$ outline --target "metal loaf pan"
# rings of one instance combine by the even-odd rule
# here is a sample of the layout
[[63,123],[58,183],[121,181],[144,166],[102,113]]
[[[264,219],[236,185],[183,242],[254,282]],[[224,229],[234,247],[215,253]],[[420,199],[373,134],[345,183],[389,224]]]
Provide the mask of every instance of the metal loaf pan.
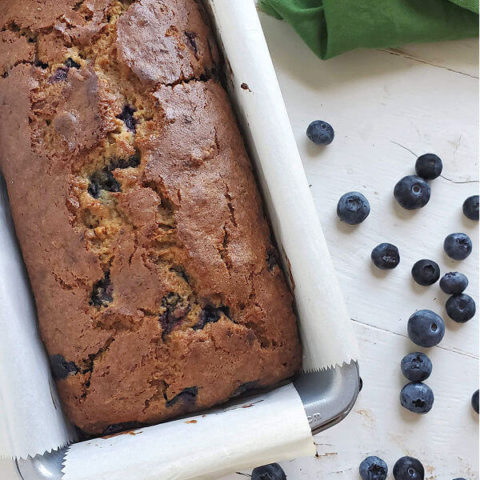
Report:
[[[293,382],[302,400],[313,434],[318,433],[335,425],[348,415],[356,400],[359,389],[359,371],[357,362],[352,362],[343,366],[314,373],[302,374]],[[25,480],[62,480],[62,465],[65,453],[68,447],[59,450],[32,458],[15,460],[19,478]]]
[[[293,383],[301,398],[313,434],[318,433],[336,424],[346,417],[355,403],[359,390],[359,371],[357,362],[353,361],[350,363],[312,373],[300,374]],[[20,459],[16,461],[17,470],[20,478],[24,480],[62,480],[62,465],[67,447],[56,451],[26,459]],[[233,90],[233,78],[234,74],[226,57],[225,79],[232,97],[238,108],[238,97]],[[239,121],[247,139],[251,138],[248,132],[251,127],[239,113]],[[230,0],[205,0],[206,6],[210,8],[212,3]],[[255,150],[255,146],[249,144],[250,151]],[[282,249],[281,243],[277,237],[280,252]],[[268,196],[268,192],[263,191],[264,196]],[[222,45],[221,38],[219,38],[220,45]]]

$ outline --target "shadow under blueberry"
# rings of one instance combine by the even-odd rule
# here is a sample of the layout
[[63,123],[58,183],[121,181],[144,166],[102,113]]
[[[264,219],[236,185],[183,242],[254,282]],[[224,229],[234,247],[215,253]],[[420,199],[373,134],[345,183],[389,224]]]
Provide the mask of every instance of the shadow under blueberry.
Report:
[[[455,332],[463,329],[468,328],[467,325],[471,320],[464,323],[457,322],[451,319],[448,314],[446,310],[446,299],[442,309],[441,315],[444,320],[446,329],[450,330],[451,331],[455,331]],[[448,298],[450,296],[447,296],[447,300]]]
[[393,273],[391,271],[395,269],[387,269],[383,270],[375,266],[375,265],[372,261],[369,254],[368,260],[370,267],[371,272],[375,278],[381,279],[385,278],[389,275]]
[[421,209],[408,210],[404,208],[399,204],[395,198],[392,193],[391,201],[392,209],[393,213],[400,219],[406,220],[414,217],[414,216],[418,214],[419,210],[423,210],[420,208]]
[[361,226],[363,222],[359,224],[355,225],[351,225],[339,219],[337,215],[335,213],[336,226],[339,231],[345,234],[351,234],[358,230]]
[[466,217],[463,213],[461,207],[459,210],[459,214],[462,218],[462,225],[465,229],[469,229],[474,231],[478,228],[479,222],[475,220],[472,220]]
[[305,150],[309,159],[317,159],[322,156],[327,154],[327,153],[329,146],[321,145],[317,145],[311,141],[308,137],[305,136],[304,141],[305,146]]
[[438,287],[438,282],[432,285],[428,286],[424,286],[419,284],[413,279],[412,275],[410,275],[410,280],[411,288],[415,294],[419,296],[424,294],[433,288]]
[[[403,350],[404,354],[399,356],[398,360],[398,368],[397,373],[398,377],[398,394],[396,400],[397,404],[397,408],[400,413],[402,420],[411,424],[422,421],[422,417],[432,413],[432,411],[426,414],[420,414],[409,411],[401,405],[400,394],[404,386],[411,382],[407,378],[403,376],[401,369],[401,361],[404,355],[413,352],[423,352],[430,356],[429,350],[416,345],[407,337],[405,337]],[[428,384],[428,378],[424,383]],[[432,409],[436,407],[434,402]]]
[[445,269],[445,273],[448,272],[461,271],[461,269],[462,263],[468,260],[468,256],[467,259],[463,260],[455,260],[448,256],[443,248],[443,240],[445,239],[442,239],[442,248],[443,262],[448,266],[446,270]]
[[472,406],[470,402],[468,406],[468,407],[470,411],[470,414],[474,420],[474,421],[478,423],[479,421],[479,414],[475,412],[475,411]]

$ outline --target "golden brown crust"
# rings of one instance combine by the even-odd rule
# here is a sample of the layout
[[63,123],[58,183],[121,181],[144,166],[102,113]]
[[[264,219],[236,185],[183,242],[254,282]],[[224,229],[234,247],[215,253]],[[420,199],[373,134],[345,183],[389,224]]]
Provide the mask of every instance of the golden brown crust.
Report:
[[200,9],[194,1],[174,0],[163,2],[156,0],[143,0],[133,4],[118,21],[117,28],[117,41],[119,58],[133,71],[141,82],[171,84],[207,75],[213,70],[215,59],[214,39],[208,26],[203,22]]
[[[214,77],[219,57],[199,3],[193,0],[95,0],[42,2],[23,0],[13,9],[0,4],[0,67],[4,73],[0,83],[0,163],[7,182],[16,227],[35,296],[41,333],[51,358],[63,404],[71,421],[91,434],[108,433],[136,422],[148,424],[217,404],[253,386],[267,386],[293,375],[300,366],[300,351],[291,297],[280,269],[246,151],[225,91]],[[4,54],[11,47],[13,55]]]

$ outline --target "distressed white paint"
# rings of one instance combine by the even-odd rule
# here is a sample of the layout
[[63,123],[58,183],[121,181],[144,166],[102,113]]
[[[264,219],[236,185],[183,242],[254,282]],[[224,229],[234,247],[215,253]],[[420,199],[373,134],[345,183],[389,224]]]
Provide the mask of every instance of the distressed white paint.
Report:
[[[262,21],[315,200],[361,345],[361,372],[365,385],[354,410],[344,422],[316,437],[319,458],[293,460],[284,466],[290,480],[359,478],[356,472],[359,462],[370,453],[384,457],[391,469],[397,457],[407,454],[418,456],[427,466],[427,479],[446,480],[461,476],[471,480],[478,479],[478,422],[469,405],[471,393],[478,387],[478,317],[461,327],[447,320],[447,333],[441,346],[429,350],[435,368],[429,382],[436,395],[435,407],[428,415],[419,417],[402,410],[397,399],[404,381],[399,373],[399,362],[403,355],[416,349],[405,336],[406,320],[417,308],[431,308],[442,314],[446,296],[435,286],[428,288],[415,287],[410,280],[410,267],[419,258],[431,258],[438,261],[443,271],[457,269],[469,275],[471,284],[468,290],[478,302],[478,227],[461,216],[461,205],[466,197],[478,192],[478,183],[455,183],[442,179],[434,180],[432,199],[426,208],[416,213],[408,213],[397,208],[392,200],[392,189],[398,179],[412,172],[415,157],[400,145],[418,154],[433,150],[445,160],[444,176],[455,181],[478,181],[478,48],[475,40],[408,46],[394,53],[383,51],[358,51],[324,62],[315,58],[287,25],[262,15]],[[339,195],[350,190],[361,190],[371,201],[372,213],[363,225],[349,228],[336,222],[335,208]],[[397,243],[403,259],[397,270],[383,274],[371,268],[369,258],[371,249],[382,240]],[[464,230],[474,240],[474,254],[463,263],[452,262],[444,257],[441,247],[445,234]],[[322,149],[307,143],[304,132],[309,122],[318,118],[328,120],[336,129],[336,139],[329,147]],[[4,462],[0,464],[0,479],[7,480],[17,479],[10,463]],[[232,474],[223,480],[240,480],[242,476]]]

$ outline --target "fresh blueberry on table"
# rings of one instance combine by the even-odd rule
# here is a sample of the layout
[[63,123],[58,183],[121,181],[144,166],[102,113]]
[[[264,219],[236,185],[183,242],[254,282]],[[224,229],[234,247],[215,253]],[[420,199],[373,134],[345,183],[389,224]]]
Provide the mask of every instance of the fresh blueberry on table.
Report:
[[263,466],[257,467],[252,471],[251,480],[286,480],[287,478],[285,473],[278,463],[274,463]]
[[382,270],[391,269],[395,268],[400,262],[400,257],[398,248],[394,245],[389,243],[381,243],[373,249],[371,254],[371,258],[375,266]]
[[422,259],[415,263],[413,267],[411,272],[414,280],[420,285],[424,286],[428,286],[433,284],[437,282],[440,276],[440,269],[437,263],[431,260],[426,259]]
[[411,175],[403,178],[397,183],[394,189],[394,196],[398,203],[405,209],[410,210],[421,208],[425,206],[430,199],[431,193],[431,189],[428,183],[422,178],[418,176]]
[[453,479],[455,480],[467,480],[465,478],[461,477],[457,478]]
[[433,392],[429,386],[421,382],[412,382],[405,385],[401,391],[400,396],[401,405],[408,410],[415,413],[424,414],[429,412],[433,406],[434,398]]
[[469,197],[465,200],[465,201],[463,205],[463,212],[466,217],[472,220],[474,220],[478,221],[479,219],[479,195],[474,195]]
[[470,254],[472,250],[472,242],[468,235],[464,233],[452,233],[445,238],[444,243],[444,249],[447,255],[451,258],[455,260],[463,260],[467,258]]
[[443,319],[436,313],[430,310],[419,310],[412,315],[409,319],[407,329],[409,338],[416,344],[423,347],[431,347],[440,343],[445,333],[445,325]]
[[463,274],[458,272],[448,272],[441,278],[440,283],[440,287],[444,293],[449,294],[459,294],[463,292],[467,287],[469,282],[467,277]]
[[477,389],[472,396],[471,403],[472,407],[477,414],[479,413],[479,390]]
[[426,180],[432,180],[440,176],[442,172],[443,167],[442,160],[436,155],[431,153],[427,153],[418,157],[415,167],[416,172],[418,176]]
[[364,221],[368,216],[370,212],[370,206],[368,201],[364,195],[358,192],[349,192],[341,196],[337,206],[337,216],[344,222],[351,225],[356,225]]
[[446,305],[446,310],[449,317],[456,322],[460,323],[464,323],[473,318],[475,314],[476,310],[476,306],[475,302],[472,297],[466,294],[462,293],[462,294],[453,295],[447,300]]
[[420,382],[425,380],[431,375],[432,369],[432,363],[429,357],[425,354],[421,352],[413,352],[415,353],[410,353],[403,358],[401,362],[401,370],[403,374],[406,378],[412,382]]
[[321,120],[317,120],[310,123],[307,129],[307,135],[309,139],[313,142],[318,145],[326,145],[331,144],[333,140],[335,135],[334,130],[330,124]]
[[388,467],[384,460],[376,456],[369,456],[362,461],[359,467],[359,472],[362,480],[385,480],[387,477]]
[[395,464],[393,469],[393,473],[395,480],[423,480],[425,475],[424,468],[421,462],[417,459],[413,457],[406,456],[399,459]]

